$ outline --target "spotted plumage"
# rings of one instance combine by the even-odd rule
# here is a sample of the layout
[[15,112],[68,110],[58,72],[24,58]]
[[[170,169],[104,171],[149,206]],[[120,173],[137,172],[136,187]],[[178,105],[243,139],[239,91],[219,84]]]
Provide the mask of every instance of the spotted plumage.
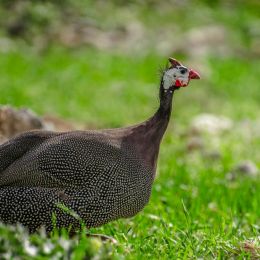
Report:
[[20,222],[32,232],[43,226],[50,232],[54,227],[69,227],[73,230],[79,228],[82,222],[88,227],[95,227],[116,219],[134,216],[148,203],[155,174],[160,143],[169,121],[172,105],[172,98],[175,87],[164,89],[162,79],[160,90],[160,106],[155,115],[143,123],[131,127],[96,131],[74,131],[62,133],[43,131],[37,131],[27,132],[12,139],[0,146],[0,221],[11,224]]

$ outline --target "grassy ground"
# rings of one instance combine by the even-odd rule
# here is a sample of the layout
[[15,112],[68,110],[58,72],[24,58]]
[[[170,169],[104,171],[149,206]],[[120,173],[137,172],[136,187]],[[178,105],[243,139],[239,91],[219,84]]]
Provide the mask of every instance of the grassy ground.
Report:
[[[116,221],[97,229],[89,230],[93,233],[103,233],[118,239],[118,245],[102,244],[96,240],[87,240],[84,234],[69,240],[65,231],[61,238],[55,234],[49,239],[43,233],[23,238],[24,230],[20,228],[15,229],[1,226],[0,253],[6,253],[5,257],[21,256],[42,259],[52,256],[62,259],[69,256],[77,260],[86,255],[103,259],[192,259],[200,258],[204,259],[257,258],[260,254],[259,244],[260,222],[260,182],[258,177],[236,173],[231,179],[229,174],[236,165],[245,160],[250,160],[260,167],[259,85],[260,63],[255,56],[242,52],[222,55],[207,53],[197,62],[202,76],[200,81],[192,82],[191,86],[176,93],[172,118],[161,148],[158,172],[149,205],[134,218]],[[133,53],[89,47],[70,49],[55,44],[42,52],[34,51],[24,43],[18,43],[12,50],[1,53],[0,64],[0,103],[21,107],[28,107],[40,114],[53,114],[69,120],[84,122],[87,126],[99,128],[116,127],[130,125],[144,120],[154,113],[158,105],[159,68],[165,64],[167,56],[150,47],[143,52],[138,50]],[[249,50],[245,34],[241,28],[248,22],[256,21],[254,8],[249,9],[248,14],[242,7],[230,10],[245,19],[229,18],[227,9],[207,6],[204,2],[200,2],[205,17],[195,22],[196,26],[207,23],[206,14],[210,15],[212,23],[217,20],[232,31],[233,38],[238,39],[244,51]],[[195,136],[191,134],[191,123],[194,117],[202,113],[209,113],[226,116],[233,121],[233,126],[226,131],[217,134],[201,133]],[[143,5],[135,9],[139,18],[149,28],[155,26],[155,20],[161,18],[161,25],[167,25],[175,11],[169,9],[164,16],[159,10],[151,12]],[[203,149],[188,150],[187,145],[195,138],[199,138],[204,144]],[[179,52],[176,58],[181,58],[196,69],[196,59]],[[185,21],[181,26],[187,30],[194,25],[191,18],[181,9]],[[108,16],[103,16],[108,25],[111,21]],[[119,10],[114,13],[120,20]],[[198,15],[195,11],[194,18]]]

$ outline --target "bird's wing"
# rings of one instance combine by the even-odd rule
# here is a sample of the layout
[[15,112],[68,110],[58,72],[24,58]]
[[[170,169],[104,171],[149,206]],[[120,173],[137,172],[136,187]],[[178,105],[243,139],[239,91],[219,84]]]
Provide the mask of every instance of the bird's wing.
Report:
[[101,178],[106,178],[107,175],[112,174],[114,168],[117,167],[123,156],[121,150],[108,140],[102,135],[85,134],[76,132],[66,133],[43,140],[35,147],[31,146],[31,149],[27,149],[27,152],[20,152],[21,157],[8,164],[9,165],[0,175],[0,186],[17,186],[40,187],[55,187],[64,188],[73,186],[82,187],[99,185]]
[[48,131],[30,131],[32,132],[27,132],[17,136],[4,143],[0,145],[0,174],[8,167],[17,160],[26,154],[26,153],[52,136],[56,135],[56,133]]

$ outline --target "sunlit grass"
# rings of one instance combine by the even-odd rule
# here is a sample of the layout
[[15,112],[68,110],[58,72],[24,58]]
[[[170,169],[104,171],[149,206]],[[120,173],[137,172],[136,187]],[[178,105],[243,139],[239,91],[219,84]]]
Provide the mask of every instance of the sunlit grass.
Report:
[[[160,75],[160,68],[164,66],[167,57],[159,57],[152,53],[143,57],[134,57],[126,55],[113,54],[90,49],[69,52],[61,48],[54,48],[42,55],[24,52],[17,52],[2,54],[0,62],[0,85],[1,91],[0,100],[1,104],[11,104],[17,106],[27,106],[41,114],[56,114],[60,116],[86,122],[91,122],[101,126],[118,126],[132,123],[146,118],[154,112],[158,105],[158,91]],[[259,116],[258,103],[260,98],[258,88],[259,61],[255,61],[251,63],[235,58],[219,59],[215,58],[208,61],[208,66],[211,76],[202,74],[202,81],[192,82],[191,86],[177,93],[175,99],[174,116],[181,120],[202,112],[213,112],[237,118],[255,117]]]

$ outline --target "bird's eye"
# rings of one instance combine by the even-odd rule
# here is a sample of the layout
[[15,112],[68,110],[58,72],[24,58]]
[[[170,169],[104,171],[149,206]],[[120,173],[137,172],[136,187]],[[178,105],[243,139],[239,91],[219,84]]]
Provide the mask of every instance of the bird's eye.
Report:
[[180,71],[181,74],[185,74],[187,71],[187,69],[186,68],[182,68]]

